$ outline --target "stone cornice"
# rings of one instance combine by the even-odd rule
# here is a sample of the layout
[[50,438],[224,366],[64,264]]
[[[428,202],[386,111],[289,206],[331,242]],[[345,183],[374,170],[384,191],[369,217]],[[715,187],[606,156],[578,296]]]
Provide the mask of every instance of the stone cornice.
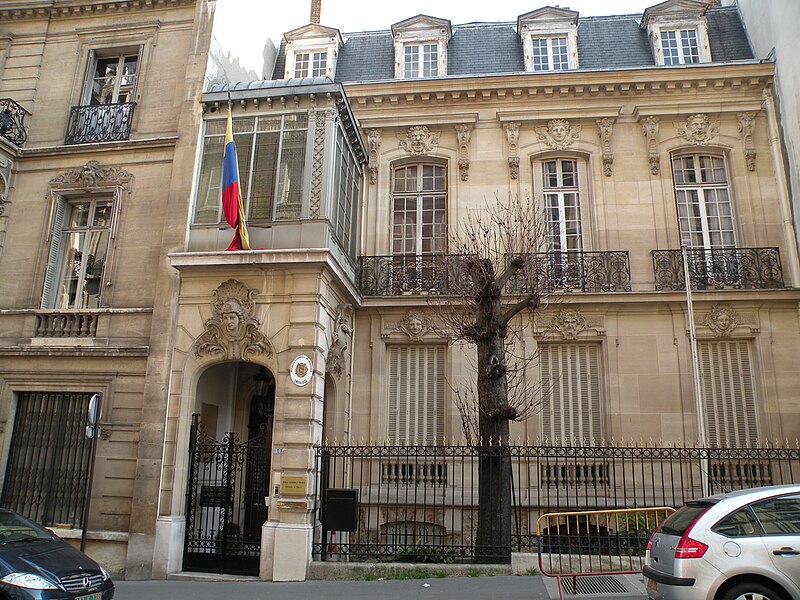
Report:
[[43,19],[65,17],[76,17],[125,12],[137,10],[159,9],[194,5],[197,0],[43,0],[39,1],[19,0],[4,0],[0,9],[0,21],[30,19]]
[[618,98],[633,98],[649,95],[667,96],[706,93],[716,97],[723,92],[734,93],[740,98],[742,93],[760,94],[764,87],[771,85],[774,73],[774,64],[755,61],[676,68],[644,68],[613,70],[582,70],[549,74],[524,74],[451,77],[429,80],[399,80],[343,84],[351,105],[357,110],[371,107],[385,109],[398,106],[455,104],[464,105],[485,102],[507,101],[511,102],[535,99]]
[[94,156],[100,153],[111,152],[145,150],[175,147],[178,140],[177,136],[110,142],[102,142],[77,145],[23,148],[20,153],[22,158],[47,157],[64,155],[77,156]]

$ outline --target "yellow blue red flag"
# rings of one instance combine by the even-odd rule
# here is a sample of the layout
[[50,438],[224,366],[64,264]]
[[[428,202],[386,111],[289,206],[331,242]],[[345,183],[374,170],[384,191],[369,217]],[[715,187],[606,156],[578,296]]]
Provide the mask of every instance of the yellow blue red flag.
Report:
[[239,183],[238,167],[235,147],[233,139],[231,111],[229,107],[227,114],[227,121],[223,161],[222,184],[222,205],[225,218],[228,224],[235,229],[234,237],[226,250],[250,250],[249,239]]

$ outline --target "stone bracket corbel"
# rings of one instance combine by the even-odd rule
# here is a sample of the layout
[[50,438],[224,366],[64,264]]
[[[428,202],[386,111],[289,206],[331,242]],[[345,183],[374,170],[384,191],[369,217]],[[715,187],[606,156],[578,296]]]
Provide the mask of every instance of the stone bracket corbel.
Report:
[[508,161],[510,173],[510,178],[515,181],[519,176],[519,164],[520,160],[518,154],[519,130],[520,126],[520,122],[510,122],[505,124],[504,128],[508,145]]
[[755,171],[756,152],[753,137],[756,116],[754,112],[744,112],[738,114],[738,130],[740,137],[744,142],[744,155],[748,171]]
[[472,126],[464,124],[455,125],[459,149],[459,154],[458,163],[460,178],[463,181],[468,181],[468,175],[470,162],[468,156]]
[[604,118],[596,121],[598,129],[598,135],[601,141],[602,159],[604,174],[608,177],[612,176],[613,154],[611,143],[613,128],[615,120],[611,118]]
[[660,165],[658,145],[657,139],[659,130],[659,119],[653,116],[649,116],[643,119],[641,123],[647,144],[648,160],[650,167],[651,175],[657,175],[660,173]]
[[369,178],[370,184],[376,184],[379,170],[378,150],[381,142],[381,131],[378,129],[370,129],[367,136],[369,154],[368,165]]

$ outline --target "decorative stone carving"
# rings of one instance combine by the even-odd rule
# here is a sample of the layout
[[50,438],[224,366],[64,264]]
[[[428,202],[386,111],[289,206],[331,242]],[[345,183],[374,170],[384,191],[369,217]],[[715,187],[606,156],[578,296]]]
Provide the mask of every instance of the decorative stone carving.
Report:
[[341,378],[345,371],[346,355],[351,343],[353,334],[352,326],[353,308],[352,304],[340,304],[334,313],[333,318],[333,330],[326,359],[326,371],[332,373],[337,379]]
[[588,328],[588,324],[584,316],[578,310],[567,308],[562,308],[559,312],[552,320],[549,325],[550,329],[557,331],[566,339],[576,339],[581,332]]
[[429,153],[433,148],[439,144],[440,133],[431,133],[426,126],[415,126],[408,129],[406,133],[398,136],[399,145],[410,154],[415,155],[421,155]]
[[123,184],[131,179],[132,175],[124,169],[113,167],[105,167],[95,160],[90,160],[83,167],[66,171],[49,180],[50,187],[63,188],[67,187],[82,188],[111,187]]
[[377,181],[379,166],[378,155],[378,151],[381,141],[381,132],[377,129],[372,129],[368,131],[367,137],[369,154],[368,168],[370,184],[375,184]]
[[8,193],[11,170],[11,163],[2,156],[0,156],[0,216],[4,215],[5,206],[8,197]]
[[193,346],[194,356],[199,357],[210,355],[227,360],[239,360],[248,359],[258,355],[271,356],[273,351],[269,342],[259,330],[261,324],[253,315],[255,305],[253,298],[257,290],[248,288],[241,281],[229,279],[218,287],[213,293],[214,299],[211,304],[213,316],[205,322],[205,332],[198,337]]
[[419,312],[410,311],[397,325],[397,330],[403,332],[411,339],[415,341],[420,341],[424,335],[433,329],[432,320]]
[[603,167],[605,175],[610,177],[612,175],[613,153],[611,146],[611,141],[614,123],[614,119],[609,118],[605,118],[596,121],[598,129],[598,135],[601,142]]
[[714,305],[706,317],[703,324],[712,331],[719,337],[726,337],[730,335],[735,328],[741,324],[741,319],[732,306],[728,305]]
[[751,112],[738,113],[738,131],[741,139],[743,139],[745,148],[745,158],[747,167],[749,171],[755,171],[756,152],[753,138],[753,134],[755,125],[755,113]]
[[459,155],[458,162],[460,177],[462,181],[467,181],[470,162],[468,156],[469,147],[472,127],[465,124],[460,124],[455,127],[457,133],[457,137],[459,148]]
[[537,139],[549,147],[554,150],[563,150],[569,147],[580,138],[581,125],[571,126],[567,120],[561,119],[555,119],[548,122],[547,127],[536,127]]
[[657,138],[659,130],[659,118],[650,116],[642,121],[642,126],[647,142],[648,158],[651,174],[657,176],[660,172],[660,165]]
[[520,123],[518,122],[508,122],[504,127],[508,145],[508,160],[510,172],[510,178],[514,180],[518,179],[519,173],[519,166],[518,147]]
[[719,123],[711,121],[706,114],[696,114],[690,116],[683,122],[673,122],[677,136],[684,139],[689,143],[693,145],[704,145],[712,142],[719,132]]
[[326,113],[329,111],[320,110],[316,112],[314,119],[315,121],[314,142],[312,158],[312,173],[310,191],[309,214],[309,218],[318,218],[320,212],[322,192],[322,181],[326,124]]

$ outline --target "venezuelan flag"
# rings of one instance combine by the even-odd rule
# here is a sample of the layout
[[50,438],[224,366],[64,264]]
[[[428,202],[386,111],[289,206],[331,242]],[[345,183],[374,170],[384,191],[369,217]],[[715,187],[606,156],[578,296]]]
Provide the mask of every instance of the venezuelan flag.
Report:
[[234,237],[226,250],[250,250],[249,239],[240,188],[236,153],[233,138],[231,111],[229,107],[227,114],[227,121],[223,162],[222,185],[222,205],[225,218],[228,224],[235,229]]

